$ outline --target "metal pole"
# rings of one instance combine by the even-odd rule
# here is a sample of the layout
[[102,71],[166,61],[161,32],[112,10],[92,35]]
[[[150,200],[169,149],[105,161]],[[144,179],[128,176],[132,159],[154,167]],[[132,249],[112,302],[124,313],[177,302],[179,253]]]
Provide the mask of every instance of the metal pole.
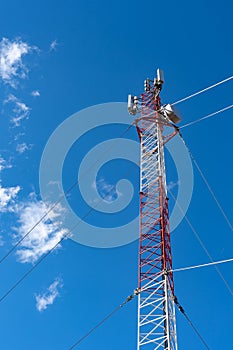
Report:
[[[139,107],[139,100],[141,103],[141,116],[135,119],[137,129],[141,145],[140,184],[140,227],[138,287],[140,290],[140,295],[138,299],[138,335],[137,350],[177,350],[176,326],[174,302],[174,289],[173,276],[171,272],[172,268],[172,261],[170,239],[167,195],[165,165],[164,156],[164,146],[165,140],[163,133],[164,126],[171,128],[171,136],[165,139],[169,141],[176,133],[176,129],[174,125],[161,110],[159,94],[162,84],[162,80],[157,77],[152,83],[148,78],[145,82],[145,92],[138,98],[130,96],[128,107],[132,114],[137,114]],[[131,101],[136,101],[136,105],[130,103]]]

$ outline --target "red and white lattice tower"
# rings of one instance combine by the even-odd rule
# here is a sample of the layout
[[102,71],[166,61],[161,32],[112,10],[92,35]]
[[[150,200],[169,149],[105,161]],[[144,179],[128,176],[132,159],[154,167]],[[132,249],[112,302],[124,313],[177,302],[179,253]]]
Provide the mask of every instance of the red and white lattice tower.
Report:
[[[140,235],[139,258],[138,289],[140,293],[138,295],[138,343],[137,350],[157,350],[161,349],[170,350],[177,350],[176,324],[174,298],[174,284],[172,271],[172,260],[170,240],[168,204],[164,155],[164,144],[170,140],[178,132],[175,123],[180,120],[175,113],[174,108],[170,105],[161,107],[159,95],[163,82],[163,75],[162,71],[158,70],[158,77],[151,82],[148,78],[145,82],[145,91],[139,98],[134,96],[129,95],[128,108],[130,113],[135,115],[140,111],[140,117],[136,118],[135,121],[141,145],[140,182]],[[170,128],[170,132],[164,137],[164,128]]]

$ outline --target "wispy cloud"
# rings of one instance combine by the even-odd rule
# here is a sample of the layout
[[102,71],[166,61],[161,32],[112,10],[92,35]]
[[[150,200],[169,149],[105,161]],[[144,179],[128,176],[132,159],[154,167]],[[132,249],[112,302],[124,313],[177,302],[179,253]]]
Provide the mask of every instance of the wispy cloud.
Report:
[[168,191],[171,190],[176,187],[179,186],[180,181],[179,183],[179,181],[173,182],[175,181],[170,181],[167,185],[167,189]]
[[23,56],[31,52],[36,48],[31,46],[27,43],[18,38],[14,40],[10,40],[4,37],[0,42],[0,77],[4,83],[8,83],[11,87],[16,88],[17,86],[17,79],[22,78],[20,79],[24,79],[27,77],[28,69],[23,62]]
[[56,186],[60,191],[61,193],[63,191],[63,187],[60,181],[54,181],[52,180],[48,182],[48,185],[51,186]]
[[39,90],[34,90],[31,92],[31,96],[35,97],[39,97],[40,95],[40,94]]
[[22,120],[29,118],[30,110],[30,108],[23,102],[18,99],[15,95],[11,94],[4,100],[4,104],[9,104],[13,105],[12,110],[12,111],[14,114],[14,115],[11,119],[11,121],[14,125],[16,127],[20,126]]
[[50,51],[52,51],[56,50],[57,46],[58,46],[58,42],[56,38],[55,40],[53,40],[50,44]]
[[4,244],[5,243],[3,239],[2,235],[0,235],[0,246],[1,248]]
[[21,132],[17,133],[14,137],[14,141],[17,141],[24,136],[25,136],[25,132]]
[[[58,204],[50,213],[48,217],[34,228],[34,229],[23,241],[16,253],[21,263],[33,263],[43,255],[52,249],[57,244],[58,244],[56,248],[60,247],[59,242],[69,230],[63,228],[63,221],[64,209]],[[18,217],[18,227],[14,229],[16,230],[15,239],[18,240],[25,236],[26,233],[38,222],[51,205],[46,205],[43,201],[33,198],[24,203],[17,204],[15,208],[16,214]]]
[[9,187],[3,187],[1,183],[0,186],[0,212],[2,212],[13,211],[12,206],[15,202],[16,197],[21,188],[19,187],[21,186]]
[[108,183],[103,177],[99,179],[98,180],[96,183],[93,183],[93,187],[97,190],[103,199],[103,200],[107,202],[111,202],[117,199],[121,194],[122,193],[117,192],[116,189],[115,185]]
[[11,165],[8,160],[7,162],[0,154],[0,172],[6,169],[12,168],[12,163]]
[[31,144],[27,145],[24,141],[23,143],[17,145],[16,147],[16,151],[20,154],[22,154],[27,151],[31,149],[33,145]]
[[54,282],[47,288],[46,292],[39,294],[35,296],[36,300],[36,307],[39,312],[46,310],[48,306],[53,304],[55,300],[59,295],[59,289],[63,287],[63,283],[61,278],[56,278]]

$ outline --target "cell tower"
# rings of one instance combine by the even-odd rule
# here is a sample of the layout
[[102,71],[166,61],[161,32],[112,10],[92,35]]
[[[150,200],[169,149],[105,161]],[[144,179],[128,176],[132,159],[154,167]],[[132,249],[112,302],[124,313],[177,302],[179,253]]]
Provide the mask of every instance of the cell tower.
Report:
[[[161,349],[170,350],[177,350],[176,321],[175,317],[174,290],[174,284],[172,271],[172,260],[170,238],[168,204],[166,177],[164,154],[164,144],[177,134],[178,130],[175,124],[180,121],[177,111],[170,105],[161,106],[159,95],[164,81],[163,72],[158,69],[157,76],[154,80],[146,79],[144,83],[145,91],[138,97],[129,95],[128,100],[128,109],[129,113],[135,115],[140,112],[140,116],[135,118],[135,122],[139,137],[141,146],[140,179],[140,235],[139,258],[138,287],[138,333],[137,350],[157,350]],[[165,127],[170,131],[165,135],[164,131]]]

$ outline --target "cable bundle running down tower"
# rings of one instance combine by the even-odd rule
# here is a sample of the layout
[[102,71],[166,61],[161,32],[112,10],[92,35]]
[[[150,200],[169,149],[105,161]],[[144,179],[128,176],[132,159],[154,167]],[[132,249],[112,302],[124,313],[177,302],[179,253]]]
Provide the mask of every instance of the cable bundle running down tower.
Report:
[[[158,69],[156,78],[152,81],[148,79],[145,82],[145,92],[141,94],[140,98],[129,95],[128,104],[128,109],[129,113],[134,115],[141,111],[140,117],[136,118],[135,122],[141,145],[140,184],[140,235],[139,258],[138,288],[139,292],[138,297],[138,350],[146,349],[151,350],[157,350],[161,349],[170,350],[177,350],[176,324],[175,315],[174,292],[174,284],[172,271],[172,260],[170,240],[168,205],[164,153],[164,144],[170,140],[179,131],[175,124],[180,120],[174,108],[170,105],[161,106],[159,94],[161,90],[164,80],[162,71]],[[164,133],[164,127],[168,128],[169,132],[165,137]]]

